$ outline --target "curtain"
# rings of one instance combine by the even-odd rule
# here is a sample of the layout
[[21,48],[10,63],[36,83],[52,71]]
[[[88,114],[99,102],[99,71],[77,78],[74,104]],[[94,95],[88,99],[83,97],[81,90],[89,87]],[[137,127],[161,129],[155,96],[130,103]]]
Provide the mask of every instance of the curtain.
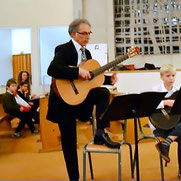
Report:
[[13,55],[13,78],[16,79],[17,79],[18,75],[20,71],[28,71],[30,74],[31,76],[31,54],[20,54],[18,55]]

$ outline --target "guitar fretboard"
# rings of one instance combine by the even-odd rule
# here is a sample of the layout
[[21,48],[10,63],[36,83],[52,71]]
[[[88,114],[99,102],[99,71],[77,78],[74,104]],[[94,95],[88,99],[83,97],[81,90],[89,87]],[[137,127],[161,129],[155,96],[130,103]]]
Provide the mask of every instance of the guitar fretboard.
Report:
[[97,69],[91,72],[93,76],[94,77],[98,75],[111,68],[112,67],[113,67],[120,63],[129,58],[129,56],[128,55],[124,55],[124,56],[119,57],[115,60]]

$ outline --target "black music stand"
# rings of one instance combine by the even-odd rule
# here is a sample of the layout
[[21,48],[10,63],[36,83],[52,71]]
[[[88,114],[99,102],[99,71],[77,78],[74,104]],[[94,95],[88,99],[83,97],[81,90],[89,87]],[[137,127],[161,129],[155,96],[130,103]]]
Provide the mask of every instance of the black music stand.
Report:
[[127,119],[134,118],[135,141],[135,152],[136,170],[137,180],[139,181],[140,180],[139,169],[139,165],[138,146],[138,140],[137,123],[137,119],[143,117],[148,117],[154,112],[161,101],[165,96],[167,92],[143,92],[145,93],[137,94],[130,94],[118,96],[115,97],[107,109],[105,113],[102,117],[102,121],[124,120]]

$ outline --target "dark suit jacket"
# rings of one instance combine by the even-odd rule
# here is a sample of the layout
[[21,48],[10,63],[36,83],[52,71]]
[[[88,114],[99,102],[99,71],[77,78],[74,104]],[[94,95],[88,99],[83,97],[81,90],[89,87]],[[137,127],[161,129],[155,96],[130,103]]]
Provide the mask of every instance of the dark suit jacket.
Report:
[[15,112],[19,112],[20,111],[20,107],[17,103],[15,99],[14,95],[7,92],[3,95],[2,100],[2,102],[4,110],[6,113],[10,113],[10,114]]
[[[55,52],[55,56],[53,60],[50,64],[47,72],[49,76],[50,76],[56,79],[70,79],[70,80],[74,79],[78,79],[79,73],[79,68],[77,67],[78,59],[78,55],[74,45],[71,40],[67,43],[63,44],[56,47]],[[48,108],[47,119],[52,121],[55,122],[59,122],[61,118],[65,120],[67,115],[73,115],[77,108],[77,106],[71,106],[65,103],[61,98],[56,95],[51,85],[49,100]],[[92,59],[90,52],[86,49],[86,55],[87,59]]]
[[28,93],[25,97],[25,92],[22,92],[18,90],[17,92],[20,97],[28,103],[30,100],[29,95]]

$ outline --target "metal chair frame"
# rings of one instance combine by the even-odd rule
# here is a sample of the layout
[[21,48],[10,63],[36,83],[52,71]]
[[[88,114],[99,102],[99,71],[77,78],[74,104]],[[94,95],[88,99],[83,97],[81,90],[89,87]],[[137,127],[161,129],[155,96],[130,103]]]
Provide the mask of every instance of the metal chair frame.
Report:
[[[94,144],[93,141],[90,142],[84,146],[83,153],[83,181],[86,181],[86,153],[88,153],[89,162],[90,168],[91,179],[94,179],[93,168],[92,164],[91,153],[107,153],[118,154],[118,181],[121,181],[121,148],[122,144],[124,144],[128,145],[130,153],[130,157],[131,171],[131,177],[134,178],[133,172],[134,174],[133,167],[133,162],[132,149],[131,144],[125,141],[126,131],[127,124],[127,120],[125,120],[124,127],[123,135],[123,139],[120,144],[120,148],[116,149],[103,150],[89,149],[88,146],[92,144]],[[92,122],[92,126],[93,136],[95,136],[95,119],[93,115],[91,121]]]
[[[138,119],[138,125],[140,134],[140,138],[138,139],[138,143],[143,140],[146,139],[154,139],[158,144],[160,141],[156,136],[146,135],[144,134],[141,124],[139,117]],[[160,158],[160,166],[161,176],[161,180],[164,181],[164,173],[163,164],[163,160],[161,156],[159,156]],[[135,156],[134,154],[133,167],[133,172],[134,174],[135,164]]]

